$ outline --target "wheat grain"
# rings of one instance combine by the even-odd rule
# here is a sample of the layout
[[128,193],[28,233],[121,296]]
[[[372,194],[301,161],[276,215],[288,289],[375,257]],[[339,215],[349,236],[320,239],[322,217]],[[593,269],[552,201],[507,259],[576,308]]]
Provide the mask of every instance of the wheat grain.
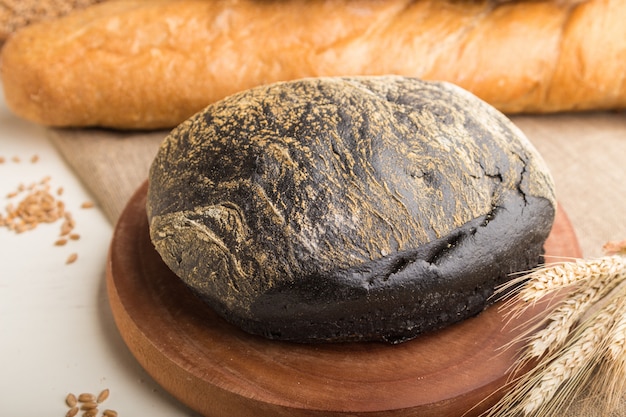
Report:
[[603,245],[603,249],[606,254],[609,255],[613,255],[617,254],[626,255],[626,238],[625,240],[619,241],[612,241],[608,242]]
[[110,392],[109,389],[105,389],[101,391],[96,400],[97,403],[101,403],[105,401],[109,396]]
[[94,394],[90,393],[81,393],[78,397],[78,401],[81,402],[95,402],[96,398]]
[[20,184],[17,190],[8,194],[7,198],[14,198],[26,191],[28,192],[17,205],[10,204],[6,206],[5,226],[19,233],[27,230],[31,230],[36,227],[39,223],[52,223],[63,217],[65,213],[64,206],[57,203],[54,197],[49,192],[46,185],[30,188]]
[[[54,243],[55,246],[64,246],[71,240],[76,241],[81,237],[73,232],[76,223],[71,213],[65,209],[65,205],[61,200],[57,200],[50,190],[51,176],[47,176],[37,183],[33,182],[27,187],[21,182],[15,191],[8,193],[7,198],[12,199],[26,193],[17,204],[9,203],[5,209],[6,214],[0,214],[0,226],[18,234],[35,229],[39,225],[43,223],[52,223],[62,220],[59,237]],[[77,254],[73,253],[66,260],[67,265],[77,260]],[[62,188],[57,188],[57,195],[62,195]]]
[[69,222],[65,221],[61,224],[60,233],[60,235],[63,236],[69,235],[72,232],[73,228]]
[[83,402],[80,408],[82,409],[80,410],[89,410],[96,409],[98,406],[97,402],[94,400],[92,401],[87,401]]
[[[107,388],[101,391],[97,396],[92,393],[86,392],[82,393],[77,397],[73,394],[68,394],[65,402],[71,408],[66,412],[66,417],[75,417],[81,409],[83,412],[82,417],[96,417],[99,412],[98,406],[109,398],[110,390]],[[117,413],[115,410],[107,409],[102,412],[102,417],[117,417]]]
[[66,260],[66,264],[69,264],[67,265],[74,263],[78,258],[78,254],[76,253],[71,253]]
[[93,409],[86,410],[83,414],[83,417],[96,417],[98,413],[98,409],[97,408],[93,408]]
[[69,393],[66,397],[66,403],[69,407],[73,407],[76,406],[77,402],[77,399],[75,395],[71,393]]
[[98,403],[95,401],[86,401],[81,404],[80,409],[84,411],[88,410],[92,410],[98,408]]

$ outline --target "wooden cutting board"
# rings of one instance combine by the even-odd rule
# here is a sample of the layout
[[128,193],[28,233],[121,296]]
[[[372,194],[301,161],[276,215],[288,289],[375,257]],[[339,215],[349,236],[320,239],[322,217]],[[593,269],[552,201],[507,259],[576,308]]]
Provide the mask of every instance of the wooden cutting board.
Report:
[[[447,328],[398,345],[374,343],[324,344],[300,344],[272,341],[245,333],[221,319],[209,308],[193,296],[161,260],[150,242],[145,210],[147,182],[131,198],[118,221],[111,244],[107,267],[107,288],[113,314],[121,335],[138,361],[159,384],[186,405],[204,415],[212,417],[347,416],[387,417],[478,416],[503,395],[518,345],[501,349],[521,332],[517,325],[530,318],[527,314],[508,322],[502,307],[496,304],[477,316]],[[567,215],[559,209],[553,231],[545,247],[551,261],[559,257],[581,257],[580,249]],[[539,304],[532,313],[543,313],[547,304]]]

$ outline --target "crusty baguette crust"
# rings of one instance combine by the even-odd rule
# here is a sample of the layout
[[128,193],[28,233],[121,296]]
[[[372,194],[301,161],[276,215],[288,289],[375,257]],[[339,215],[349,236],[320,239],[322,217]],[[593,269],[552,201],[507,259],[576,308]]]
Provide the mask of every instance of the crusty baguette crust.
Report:
[[18,31],[4,46],[1,59],[2,78],[7,104],[15,113],[34,122],[54,126],[100,126],[136,129],[166,128],[175,126],[208,104],[240,90],[270,82],[314,76],[396,74],[457,83],[506,113],[612,109],[626,107],[626,23],[626,0],[589,0],[580,4],[545,1],[518,1],[497,5],[492,2],[444,0],[284,1],[135,0],[106,2],[50,22],[35,24]]

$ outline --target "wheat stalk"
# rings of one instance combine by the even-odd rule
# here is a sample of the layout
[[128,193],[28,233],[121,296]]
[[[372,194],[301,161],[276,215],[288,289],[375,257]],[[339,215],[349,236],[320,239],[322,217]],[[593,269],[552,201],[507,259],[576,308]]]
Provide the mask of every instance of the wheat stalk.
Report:
[[617,322],[614,328],[611,333],[609,340],[609,356],[611,360],[615,360],[624,359],[626,351],[626,311]]
[[588,389],[587,406],[601,411],[599,415],[608,415],[616,408],[624,397],[626,389],[626,280],[620,286],[611,297],[614,302],[619,303],[614,315],[615,319],[614,323],[607,333],[605,339],[606,343],[605,356],[600,362]]
[[579,393],[590,378],[597,362],[603,357],[607,349],[606,335],[615,321],[615,313],[618,308],[616,303],[611,303],[594,317],[587,326],[582,327],[580,332],[571,338],[558,354],[553,356],[545,369],[540,369],[540,377],[537,382],[533,384],[521,405],[524,415],[530,415],[535,412],[542,409],[546,410],[560,407],[550,403],[559,390],[563,390],[565,381],[573,380],[577,386],[565,387],[571,393]]
[[[607,411],[616,405],[623,396],[626,382],[626,259],[626,241],[604,246],[609,255],[593,260],[580,260],[544,266],[514,280],[508,286],[517,286],[524,283],[521,289],[503,304],[515,318],[540,301],[565,289],[567,293],[543,319],[532,318],[527,324],[527,328],[509,346],[517,345],[522,340],[526,346],[520,354],[512,375],[521,375],[510,382],[511,390],[488,412],[486,416],[552,416],[563,412],[586,389],[590,399],[595,398]],[[526,372],[519,372],[532,363],[533,367]],[[508,289],[503,286],[502,293]]]

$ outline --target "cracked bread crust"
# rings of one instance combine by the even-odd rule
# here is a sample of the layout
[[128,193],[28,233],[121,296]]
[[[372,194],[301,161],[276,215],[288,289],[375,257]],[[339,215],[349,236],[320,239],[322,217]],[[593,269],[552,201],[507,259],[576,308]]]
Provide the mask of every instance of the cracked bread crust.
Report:
[[553,180],[539,155],[519,130],[501,114],[466,91],[452,85],[395,76],[319,78],[279,83],[242,92],[206,108],[173,131],[164,141],[151,168],[147,209],[152,241],[168,266],[198,295],[224,317],[247,331],[272,338],[305,342],[365,340],[402,341],[477,314],[486,306],[495,286],[505,281],[510,273],[536,267],[555,214]]

